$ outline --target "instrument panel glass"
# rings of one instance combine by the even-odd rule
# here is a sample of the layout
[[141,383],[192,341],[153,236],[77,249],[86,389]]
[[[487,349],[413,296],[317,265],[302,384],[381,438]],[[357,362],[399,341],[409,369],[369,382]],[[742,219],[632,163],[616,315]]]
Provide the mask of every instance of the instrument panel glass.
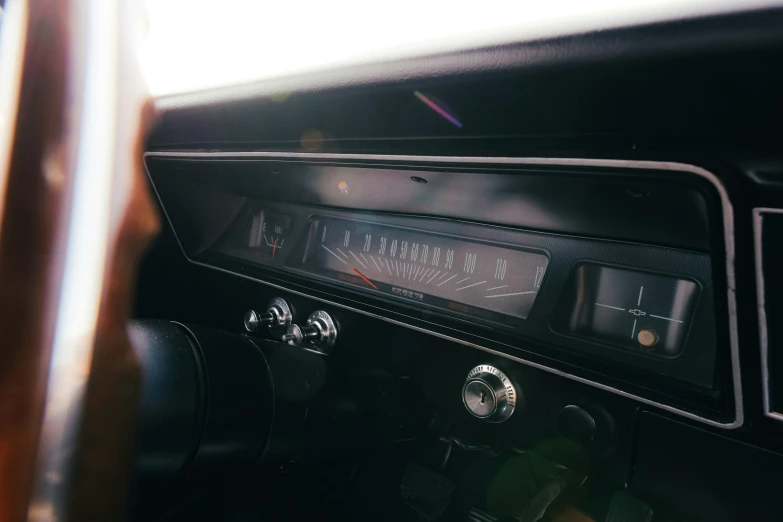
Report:
[[416,230],[323,216],[312,216],[307,243],[300,258],[286,261],[289,265],[312,274],[365,290],[384,294],[399,299],[491,320],[499,320],[498,314],[526,320],[535,301],[544,279],[549,260],[543,251],[496,244]]

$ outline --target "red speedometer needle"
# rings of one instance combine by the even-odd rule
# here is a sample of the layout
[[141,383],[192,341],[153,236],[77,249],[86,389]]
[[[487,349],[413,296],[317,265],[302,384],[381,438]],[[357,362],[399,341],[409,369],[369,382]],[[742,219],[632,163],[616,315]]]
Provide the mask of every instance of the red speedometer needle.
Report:
[[379,288],[360,272],[355,268],[351,269],[363,280],[373,288],[377,290],[379,290]]
[[275,239],[273,246],[273,252],[272,257],[274,257],[276,251],[277,245],[277,239]]

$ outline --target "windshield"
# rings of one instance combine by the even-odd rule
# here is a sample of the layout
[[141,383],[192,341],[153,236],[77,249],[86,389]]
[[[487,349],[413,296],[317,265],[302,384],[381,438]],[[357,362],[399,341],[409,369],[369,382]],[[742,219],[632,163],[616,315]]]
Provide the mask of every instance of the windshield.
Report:
[[146,0],[150,26],[143,57],[145,71],[153,94],[162,95],[234,84],[332,66],[402,58],[521,41],[549,38],[617,27],[764,7],[780,3],[772,0],[552,0],[532,2],[513,0],[487,0],[483,2],[462,4],[447,0],[396,0],[392,2],[375,2],[364,0],[299,1],[205,0]]

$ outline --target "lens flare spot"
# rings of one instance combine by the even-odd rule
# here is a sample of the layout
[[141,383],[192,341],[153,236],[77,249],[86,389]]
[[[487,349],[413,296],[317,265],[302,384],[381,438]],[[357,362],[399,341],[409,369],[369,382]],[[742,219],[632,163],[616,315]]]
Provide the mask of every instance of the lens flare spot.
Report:
[[320,149],[323,143],[323,134],[319,130],[315,129],[310,129],[305,131],[302,135],[301,140],[301,145],[304,150],[312,151]]
[[348,184],[344,181],[342,181],[338,183],[338,188],[341,192],[345,194],[349,194],[349,189],[350,191]]

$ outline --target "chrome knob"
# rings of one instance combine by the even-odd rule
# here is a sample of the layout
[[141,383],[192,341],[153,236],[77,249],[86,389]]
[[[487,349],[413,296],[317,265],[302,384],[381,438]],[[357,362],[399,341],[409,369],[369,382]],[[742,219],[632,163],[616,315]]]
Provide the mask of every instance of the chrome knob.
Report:
[[260,320],[258,315],[255,311],[251,309],[245,314],[244,321],[244,325],[245,329],[249,332],[253,332],[257,330],[259,325]]
[[249,332],[257,331],[259,327],[263,325],[268,327],[271,331],[278,331],[287,329],[292,324],[292,312],[290,307],[284,299],[280,298],[274,298],[268,303],[266,312],[258,313],[251,309],[245,314],[244,321],[244,327]]
[[308,347],[324,353],[329,353],[335,344],[337,335],[337,329],[334,321],[329,314],[323,311],[315,311],[308,318],[305,326],[300,326],[292,323],[287,329],[286,333],[282,336],[282,340],[292,345]]
[[463,402],[471,414],[488,422],[497,423],[507,420],[513,413],[516,407],[518,397],[517,392],[512,382],[503,372],[491,365],[481,365],[474,368],[468,375],[462,391]]

